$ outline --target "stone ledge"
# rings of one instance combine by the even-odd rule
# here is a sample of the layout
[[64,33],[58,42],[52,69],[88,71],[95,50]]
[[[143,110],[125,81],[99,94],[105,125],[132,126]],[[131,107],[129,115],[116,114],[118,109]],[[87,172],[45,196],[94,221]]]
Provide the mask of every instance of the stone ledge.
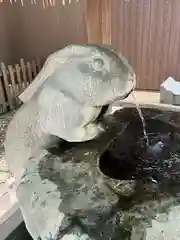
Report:
[[[144,103],[160,103],[160,92],[144,91],[134,91],[134,94],[133,94],[139,103],[143,102]],[[129,97],[122,101],[127,101],[134,102],[134,98],[133,98],[132,94],[130,95],[129,96]]]
[[[169,104],[163,103],[160,102],[160,92],[139,91],[134,91],[136,92],[134,94],[137,100],[137,104],[138,104],[140,108],[144,108],[149,107],[147,108],[159,109],[169,111],[174,111],[179,112],[180,110],[180,106],[176,105]],[[127,99],[118,101],[111,106],[109,110],[109,113],[113,112],[117,110],[121,107],[133,107],[137,106],[135,105],[133,96],[130,95]]]
[[21,224],[23,220],[17,199],[15,193],[11,188],[11,184],[13,184],[13,181],[9,181],[5,186],[5,184],[1,184],[0,187],[0,227],[1,239],[3,240],[7,238],[12,232],[14,230]]
[[3,240],[7,238],[23,221],[23,220],[20,209],[19,208],[18,202],[15,202],[10,205],[9,206],[7,210],[6,208],[6,211],[0,219],[0,226],[1,240]]

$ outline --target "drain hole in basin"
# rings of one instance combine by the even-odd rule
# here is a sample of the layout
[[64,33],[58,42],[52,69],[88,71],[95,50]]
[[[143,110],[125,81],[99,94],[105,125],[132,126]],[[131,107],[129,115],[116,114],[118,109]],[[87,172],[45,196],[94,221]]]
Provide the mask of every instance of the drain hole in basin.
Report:
[[107,176],[114,179],[125,180],[131,180],[135,177],[133,177],[136,170],[136,166],[137,162],[135,158],[129,149],[122,149],[124,150],[118,152],[113,149],[109,148],[100,156],[99,163],[99,168],[102,173]]
[[178,154],[177,148],[178,146],[174,134],[170,133],[160,134],[151,134],[149,140],[150,138],[150,146],[143,144],[144,140],[133,139],[125,131],[125,134],[114,139],[109,146],[103,153],[100,157],[99,162],[99,168],[102,173],[107,176],[114,179],[125,180],[141,179],[148,180],[153,180],[157,182],[162,181],[160,180],[166,181],[172,179],[177,180],[180,171],[179,168],[180,163],[179,157],[176,159],[171,157]]

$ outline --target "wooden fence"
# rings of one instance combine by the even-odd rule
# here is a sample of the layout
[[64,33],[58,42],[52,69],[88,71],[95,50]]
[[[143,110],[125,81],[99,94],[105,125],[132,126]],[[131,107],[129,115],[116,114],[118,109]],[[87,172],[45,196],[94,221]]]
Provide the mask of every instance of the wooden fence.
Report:
[[89,21],[88,26],[88,39],[92,42],[103,42],[109,44],[111,44],[127,58],[137,74],[137,88],[145,90],[159,90],[160,85],[167,77],[171,76],[180,82],[180,0],[87,0],[89,5],[87,9]]
[[112,12],[112,44],[128,58],[137,75],[137,88],[142,89],[159,90],[160,85],[167,77],[171,76],[180,81],[180,1],[178,0],[110,0],[112,5],[111,14]]
[[[85,43],[102,43],[111,44],[127,58],[137,74],[137,88],[145,90],[159,90],[160,85],[167,77],[171,76],[180,82],[180,0],[83,0],[78,2],[74,0],[69,4],[62,8],[50,7],[44,10],[40,0],[35,4],[27,4],[29,0],[24,0],[25,3],[23,9],[19,4],[15,4],[11,7],[5,3],[0,5],[0,49],[2,61],[11,62],[17,62],[21,55],[27,59],[33,59],[33,56],[46,57],[51,53],[69,44],[76,43],[80,44]],[[46,28],[42,27],[45,21]],[[8,66],[6,71],[10,72]],[[16,16],[13,20],[12,21],[12,16]]]
[[21,59],[19,64],[11,65],[6,66],[2,61],[0,64],[0,114],[4,113],[10,110],[18,108],[21,103],[20,99],[18,97],[28,86],[39,72],[41,68],[41,64],[40,60],[37,59],[30,62],[25,62],[25,60]]

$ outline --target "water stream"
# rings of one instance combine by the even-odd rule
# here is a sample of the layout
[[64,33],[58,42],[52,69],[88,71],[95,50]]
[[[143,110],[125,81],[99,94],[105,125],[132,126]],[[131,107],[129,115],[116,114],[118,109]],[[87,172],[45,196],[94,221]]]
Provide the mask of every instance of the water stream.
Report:
[[134,93],[133,91],[131,94],[134,100],[134,102],[135,104],[139,115],[142,123],[143,131],[144,136],[145,140],[147,146],[149,146],[149,141],[146,129],[146,123],[142,113],[141,109]]

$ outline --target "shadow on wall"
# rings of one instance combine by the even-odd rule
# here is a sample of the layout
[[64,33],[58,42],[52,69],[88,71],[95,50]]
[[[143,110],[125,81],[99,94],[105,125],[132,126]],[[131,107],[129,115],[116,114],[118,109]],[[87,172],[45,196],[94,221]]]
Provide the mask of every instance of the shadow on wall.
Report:
[[85,21],[85,17],[86,1],[73,2],[64,6],[60,4],[53,7],[48,7],[44,9],[43,8],[41,1],[37,1],[37,4],[31,4],[29,0],[24,0],[24,6],[22,7],[20,3],[11,4],[7,1],[0,5],[0,60],[9,63],[17,62],[22,57],[29,60],[34,59],[36,56],[42,58],[59,49],[72,43],[76,43],[79,44],[87,42],[87,37]]

